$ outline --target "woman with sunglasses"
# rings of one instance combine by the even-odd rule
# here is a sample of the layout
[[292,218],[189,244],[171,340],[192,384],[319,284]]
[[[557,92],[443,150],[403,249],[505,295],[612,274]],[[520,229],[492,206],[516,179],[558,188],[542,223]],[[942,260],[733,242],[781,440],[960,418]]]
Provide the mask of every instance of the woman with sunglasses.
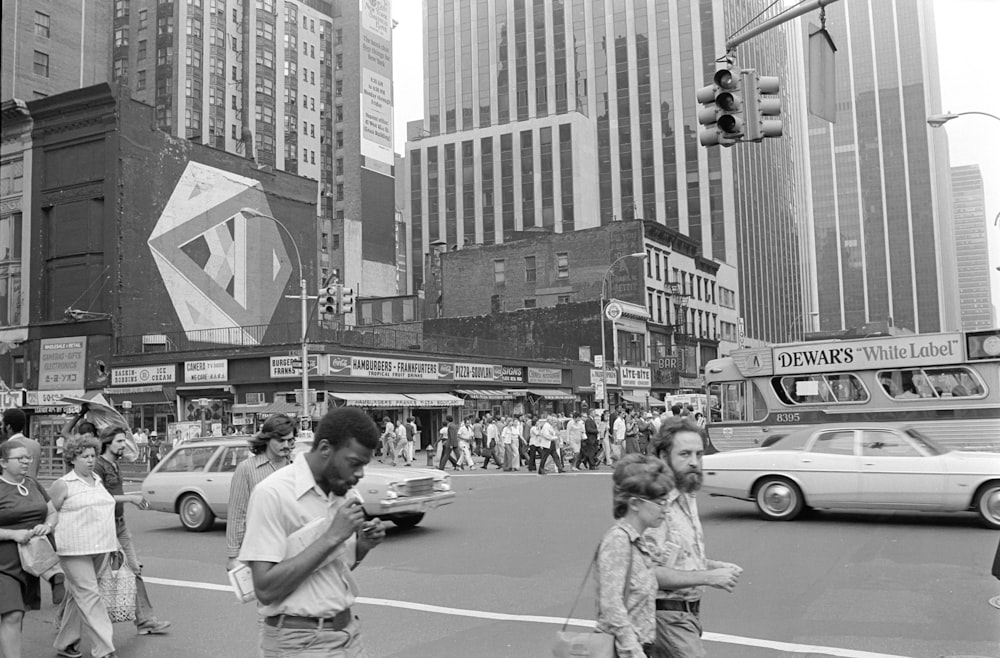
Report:
[[627,455],[616,464],[613,479],[613,513],[616,523],[606,532],[598,550],[596,566],[598,585],[598,609],[597,630],[614,635],[616,654],[619,658],[634,658],[657,655],[653,646],[655,635],[655,598],[657,583],[654,573],[655,565],[652,549],[643,538],[644,531],[664,523],[666,496],[675,485],[669,466],[657,458],[636,453]]
[[26,445],[13,438],[0,445],[0,657],[20,658],[23,615],[26,610],[38,610],[40,606],[39,578],[29,574],[22,568],[18,545],[27,543],[35,537],[43,537],[52,531],[58,516],[47,494],[34,479],[27,476],[33,460]]

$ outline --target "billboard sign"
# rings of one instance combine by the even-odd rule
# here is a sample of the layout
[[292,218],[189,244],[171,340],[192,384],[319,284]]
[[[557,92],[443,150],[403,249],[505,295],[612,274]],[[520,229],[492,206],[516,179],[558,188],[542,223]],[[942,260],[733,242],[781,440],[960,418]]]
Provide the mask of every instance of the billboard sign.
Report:
[[39,377],[39,390],[82,389],[85,387],[84,378],[86,359],[86,337],[81,336],[40,340]]
[[[392,44],[391,0],[359,0],[360,4],[361,104],[361,154],[365,157],[367,167],[384,170],[394,165],[393,128]],[[375,163],[380,163],[383,167],[371,167]]]

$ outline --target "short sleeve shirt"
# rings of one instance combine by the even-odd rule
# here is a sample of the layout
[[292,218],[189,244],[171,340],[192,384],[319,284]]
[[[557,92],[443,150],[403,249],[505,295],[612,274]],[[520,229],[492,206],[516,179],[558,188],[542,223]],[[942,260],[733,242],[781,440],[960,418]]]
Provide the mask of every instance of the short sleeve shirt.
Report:
[[[105,488],[112,496],[119,495],[124,495],[123,481],[120,474],[120,470],[117,463],[110,462],[102,456],[98,456],[95,461],[94,472],[98,474]],[[121,519],[124,515],[124,503],[115,501],[115,519]]]
[[[331,521],[341,507],[348,502],[348,498],[324,493],[316,483],[304,454],[288,467],[279,470],[256,486],[251,495],[246,518],[246,530],[239,556],[240,561],[279,563],[297,553],[288,537],[310,523],[326,519]],[[266,617],[280,614],[314,617],[332,617],[354,604],[358,589],[350,570],[356,559],[356,539],[352,536],[334,552],[335,559],[325,562],[304,580],[294,592],[284,599],[268,605],[258,604],[259,614]]]

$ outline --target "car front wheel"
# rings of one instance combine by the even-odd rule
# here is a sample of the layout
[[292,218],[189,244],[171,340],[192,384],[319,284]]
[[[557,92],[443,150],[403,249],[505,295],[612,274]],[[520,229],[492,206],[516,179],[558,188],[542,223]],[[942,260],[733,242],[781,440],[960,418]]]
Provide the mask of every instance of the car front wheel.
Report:
[[776,477],[766,477],[758,484],[755,493],[755,501],[761,515],[768,520],[777,521],[790,521],[797,517],[804,507],[803,496],[798,486],[786,478]]
[[415,514],[409,514],[404,516],[394,517],[391,519],[396,526],[400,528],[412,528],[418,525],[424,517],[424,513],[417,513]]
[[988,527],[994,529],[1000,529],[1000,481],[992,481],[983,485],[977,493],[975,500],[975,509],[983,523]]
[[179,517],[182,525],[187,531],[194,532],[203,532],[208,530],[212,525],[215,518],[214,514],[204,500],[198,494],[186,494],[180,500],[178,506]]

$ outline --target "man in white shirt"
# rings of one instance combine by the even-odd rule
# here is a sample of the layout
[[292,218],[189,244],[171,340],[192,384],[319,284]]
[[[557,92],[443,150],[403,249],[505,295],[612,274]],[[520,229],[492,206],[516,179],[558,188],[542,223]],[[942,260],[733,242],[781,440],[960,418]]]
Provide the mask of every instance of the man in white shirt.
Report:
[[541,452],[542,456],[538,468],[538,474],[542,475],[546,474],[546,464],[549,457],[552,457],[559,473],[564,473],[564,466],[559,453],[560,443],[558,432],[553,425],[553,420],[552,416],[546,416],[543,420],[539,436],[541,444]]
[[311,451],[300,455],[293,464],[270,475],[253,490],[248,509],[246,531],[239,558],[250,566],[261,622],[259,626],[259,651],[263,658],[323,655],[332,658],[357,658],[362,655],[359,624],[351,609],[359,590],[351,572],[369,551],[383,541],[385,533],[380,520],[365,521],[359,493],[348,494],[361,478],[381,435],[376,424],[360,409],[343,406],[327,413],[316,430]]

